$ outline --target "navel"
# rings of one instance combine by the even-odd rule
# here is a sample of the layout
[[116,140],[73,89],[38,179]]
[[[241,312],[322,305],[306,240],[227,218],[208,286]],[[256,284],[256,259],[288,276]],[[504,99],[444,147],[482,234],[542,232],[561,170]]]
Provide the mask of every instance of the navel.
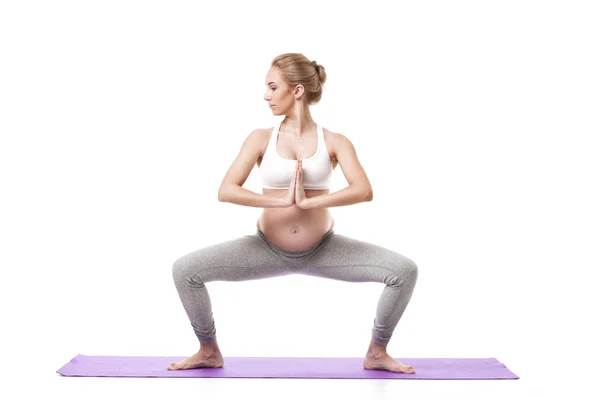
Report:
[[295,227],[291,227],[290,229],[291,233],[294,233],[295,234],[299,232],[299,228],[294,226]]

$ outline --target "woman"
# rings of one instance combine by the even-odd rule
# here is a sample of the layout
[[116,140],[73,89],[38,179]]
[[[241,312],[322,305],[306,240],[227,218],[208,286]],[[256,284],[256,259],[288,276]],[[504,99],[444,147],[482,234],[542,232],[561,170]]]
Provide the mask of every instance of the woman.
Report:
[[[267,75],[265,98],[274,115],[285,115],[284,119],[271,129],[256,129],[247,136],[238,155],[224,177],[218,193],[219,201],[265,209],[257,222],[256,233],[206,247],[188,254],[176,260],[173,266],[174,281],[185,310],[200,344],[200,350],[187,359],[169,364],[168,369],[221,368],[224,363],[217,341],[210,299],[204,283],[211,281],[238,281],[287,275],[296,273],[354,282],[380,282],[386,285],[378,303],[370,342],[363,365],[364,369],[378,369],[404,373],[415,373],[414,369],[395,360],[386,353],[387,344],[412,295],[418,273],[415,262],[391,250],[335,233],[333,229],[334,223],[328,208],[373,200],[371,184],[358,160],[353,144],[344,135],[326,130],[312,120],[309,107],[320,100],[326,75],[322,66],[298,53],[286,53],[275,58]],[[241,188],[256,163],[259,167],[263,185],[263,195]],[[331,174],[338,162],[350,186],[329,194],[328,185]]]

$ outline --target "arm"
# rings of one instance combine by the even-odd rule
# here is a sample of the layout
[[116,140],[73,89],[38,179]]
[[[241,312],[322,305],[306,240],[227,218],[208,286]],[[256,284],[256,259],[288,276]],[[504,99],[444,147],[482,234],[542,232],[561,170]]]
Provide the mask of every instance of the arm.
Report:
[[284,199],[273,196],[255,193],[242,187],[261,154],[262,149],[266,146],[267,137],[262,129],[256,129],[249,134],[242,145],[239,153],[227,172],[220,186],[218,193],[218,200],[221,202],[228,202],[240,205],[255,207],[287,207],[284,203]]
[[305,199],[304,203],[301,207],[307,209],[316,208],[342,206],[373,200],[373,191],[368,178],[358,159],[355,148],[349,139],[343,135],[334,133],[332,142],[336,159],[341,167],[349,186],[337,192],[325,194]]
[[263,208],[270,207],[290,207],[284,204],[284,199],[278,197],[256,193],[234,184],[222,187],[219,193],[219,201],[224,202],[229,202],[235,204],[253,207],[259,207]]
[[337,192],[325,194],[305,199],[302,208],[307,209],[330,207],[343,206],[369,201],[371,201],[373,197],[372,192],[366,191],[362,188],[351,185]]

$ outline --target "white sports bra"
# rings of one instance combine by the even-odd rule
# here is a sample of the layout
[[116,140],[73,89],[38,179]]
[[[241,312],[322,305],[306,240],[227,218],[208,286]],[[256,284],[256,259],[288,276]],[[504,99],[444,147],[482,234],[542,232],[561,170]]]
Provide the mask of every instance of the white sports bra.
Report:
[[[297,160],[288,159],[280,156],[276,148],[281,120],[273,129],[269,143],[264,154],[259,168],[261,176],[263,188],[268,189],[287,189],[294,176]],[[333,169],[331,160],[328,153],[324,138],[322,127],[317,123],[317,131],[318,143],[316,152],[311,157],[302,160],[302,173],[304,189],[312,190],[325,189],[329,189],[329,184]]]

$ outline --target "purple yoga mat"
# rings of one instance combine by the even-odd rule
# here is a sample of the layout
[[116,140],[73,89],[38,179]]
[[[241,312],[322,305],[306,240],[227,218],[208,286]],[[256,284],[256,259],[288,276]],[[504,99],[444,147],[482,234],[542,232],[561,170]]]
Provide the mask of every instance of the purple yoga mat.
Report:
[[88,356],[80,354],[55,372],[65,376],[106,377],[152,377],[185,378],[305,378],[316,379],[320,378],[345,379],[419,379],[442,380],[479,379],[520,379],[495,358],[403,358],[397,360],[414,368],[416,374],[407,374],[376,370],[365,370],[362,365],[363,358],[308,358],[286,357],[224,357],[224,368],[207,368],[171,371],[166,368],[172,362],[180,361],[188,357],[176,356]]

